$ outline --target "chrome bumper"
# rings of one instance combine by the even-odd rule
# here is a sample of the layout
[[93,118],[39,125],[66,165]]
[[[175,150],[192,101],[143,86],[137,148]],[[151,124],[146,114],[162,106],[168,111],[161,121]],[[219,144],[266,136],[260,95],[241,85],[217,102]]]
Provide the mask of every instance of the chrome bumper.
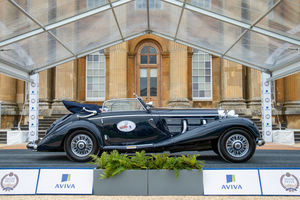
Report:
[[39,140],[35,141],[34,142],[32,141],[30,142],[26,145],[27,149],[35,151],[37,151],[37,147],[39,142],[41,141]]
[[256,144],[259,146],[263,146],[265,143],[265,141],[261,138],[257,138],[256,140]]

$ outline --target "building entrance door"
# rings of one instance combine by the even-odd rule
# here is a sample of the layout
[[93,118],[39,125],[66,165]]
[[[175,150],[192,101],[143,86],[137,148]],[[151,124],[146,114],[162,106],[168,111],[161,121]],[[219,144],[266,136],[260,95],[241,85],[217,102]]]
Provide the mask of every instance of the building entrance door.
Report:
[[153,102],[155,106],[161,106],[161,92],[160,88],[161,86],[160,82],[161,80],[160,73],[161,63],[160,65],[161,55],[159,49],[155,44],[150,42],[147,42],[142,44],[139,48],[137,53],[136,78],[137,87],[136,90],[138,95],[142,97],[145,102]]

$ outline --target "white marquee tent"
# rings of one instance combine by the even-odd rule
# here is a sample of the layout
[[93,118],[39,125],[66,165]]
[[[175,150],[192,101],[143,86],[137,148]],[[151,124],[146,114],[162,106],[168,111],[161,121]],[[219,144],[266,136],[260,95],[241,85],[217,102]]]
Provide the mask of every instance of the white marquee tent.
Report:
[[300,71],[300,0],[100,0],[96,1],[66,0],[0,0],[0,73],[24,80],[30,80],[30,76],[44,70],[114,45],[148,33],[154,34],[201,50],[247,66],[258,69],[268,74],[267,79],[277,79]]

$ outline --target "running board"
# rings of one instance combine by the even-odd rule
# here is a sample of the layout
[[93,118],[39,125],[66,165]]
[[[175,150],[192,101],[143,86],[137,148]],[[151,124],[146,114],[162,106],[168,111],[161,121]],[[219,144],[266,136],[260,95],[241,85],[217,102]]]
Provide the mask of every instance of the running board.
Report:
[[140,145],[132,145],[116,146],[104,146],[103,148],[104,152],[106,150],[125,150],[140,149],[152,148],[155,146],[152,144],[144,144]]

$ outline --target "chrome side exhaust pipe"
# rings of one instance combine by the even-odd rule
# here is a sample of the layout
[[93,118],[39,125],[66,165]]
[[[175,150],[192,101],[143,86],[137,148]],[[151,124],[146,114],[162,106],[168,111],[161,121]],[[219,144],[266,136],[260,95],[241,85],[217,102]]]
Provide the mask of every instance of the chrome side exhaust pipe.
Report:
[[36,143],[31,141],[32,142],[30,142],[26,145],[27,149],[34,150],[32,151],[37,151],[37,144]]
[[266,142],[262,139],[257,139],[256,143],[257,143],[258,146],[263,146],[265,143]]

